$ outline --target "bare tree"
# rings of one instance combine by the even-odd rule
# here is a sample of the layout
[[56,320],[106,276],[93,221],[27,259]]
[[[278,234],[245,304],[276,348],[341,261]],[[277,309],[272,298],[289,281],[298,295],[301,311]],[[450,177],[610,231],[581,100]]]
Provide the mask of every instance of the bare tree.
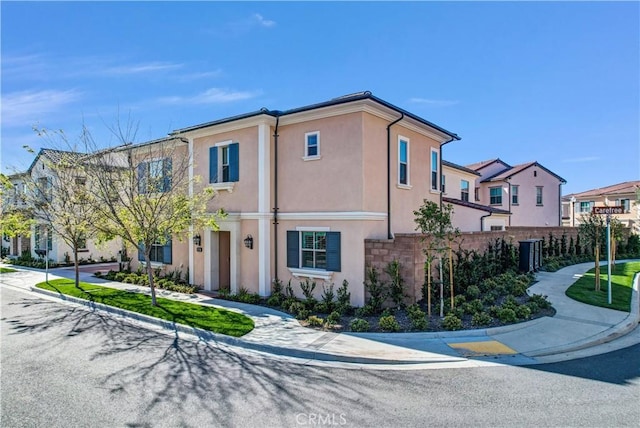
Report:
[[141,144],[131,144],[129,137],[136,127],[127,122],[125,130],[119,127],[112,129],[123,145],[105,150],[98,150],[90,133],[85,129],[83,140],[92,153],[88,160],[89,167],[92,172],[94,208],[99,219],[96,227],[104,238],[118,237],[136,248],[143,257],[151,291],[152,305],[157,305],[152,263],[163,257],[158,251],[174,238],[183,239],[192,226],[197,228],[205,226],[218,230],[216,219],[224,215],[222,209],[212,213],[207,210],[207,203],[216,195],[210,187],[195,193],[194,184],[200,178],[190,176],[192,161],[186,140],[170,137]]
[[592,212],[587,214],[583,214],[579,229],[580,236],[592,247],[595,261],[595,291],[600,291],[600,246],[603,241],[603,235],[605,228],[604,218],[600,215]]

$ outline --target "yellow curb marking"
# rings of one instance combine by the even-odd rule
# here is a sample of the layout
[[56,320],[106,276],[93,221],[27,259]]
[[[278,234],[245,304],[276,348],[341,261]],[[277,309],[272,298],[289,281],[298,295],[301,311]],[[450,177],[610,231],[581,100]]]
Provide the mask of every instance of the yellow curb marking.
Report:
[[448,343],[449,346],[453,348],[462,350],[464,355],[471,355],[475,356],[484,355],[504,355],[517,354],[517,352],[509,347],[497,341],[494,340],[490,341],[467,342],[455,343]]

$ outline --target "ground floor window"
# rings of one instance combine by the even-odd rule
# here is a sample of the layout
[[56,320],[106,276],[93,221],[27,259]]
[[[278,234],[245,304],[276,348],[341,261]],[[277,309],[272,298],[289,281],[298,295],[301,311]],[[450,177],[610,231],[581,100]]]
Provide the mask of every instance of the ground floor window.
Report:
[[[164,243],[158,241],[152,245],[150,255],[150,261],[156,263],[168,264],[172,264],[172,243],[171,238]],[[140,244],[138,250],[138,261],[145,261],[145,246],[142,244]]]
[[294,268],[326,270],[329,271],[341,271],[341,251],[340,232],[302,230],[300,231],[287,231],[287,267]]

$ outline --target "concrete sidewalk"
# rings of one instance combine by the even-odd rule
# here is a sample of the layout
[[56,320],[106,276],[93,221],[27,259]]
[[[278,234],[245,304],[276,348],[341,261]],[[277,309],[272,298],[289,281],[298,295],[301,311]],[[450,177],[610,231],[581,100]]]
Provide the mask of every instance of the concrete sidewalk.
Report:
[[[290,315],[269,308],[212,298],[202,294],[187,295],[158,289],[158,296],[234,310],[250,316],[255,321],[255,329],[241,338],[234,338],[157,319],[33,288],[34,284],[46,280],[43,271],[30,269],[0,276],[0,283],[28,289],[168,328],[195,335],[204,339],[277,355],[315,361],[387,365],[402,365],[475,362],[493,362],[517,365],[534,364],[548,361],[548,357],[588,348],[611,341],[632,331],[640,322],[638,288],[638,278],[635,279],[630,313],[592,306],[577,302],[565,296],[565,290],[580,276],[592,267],[593,262],[568,267],[554,273],[542,272],[537,274],[537,282],[529,289],[529,293],[546,295],[557,311],[555,317],[545,317],[527,322],[496,328],[448,332],[398,333],[336,333],[319,331],[303,327]],[[94,278],[92,273],[81,273],[81,281],[148,294],[148,288]],[[73,269],[52,269],[49,276],[73,278]]]

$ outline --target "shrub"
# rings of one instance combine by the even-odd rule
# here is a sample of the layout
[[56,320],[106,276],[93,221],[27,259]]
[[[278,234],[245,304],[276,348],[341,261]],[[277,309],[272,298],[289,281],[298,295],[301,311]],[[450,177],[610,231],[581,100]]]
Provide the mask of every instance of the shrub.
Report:
[[327,324],[330,325],[334,325],[339,323],[341,318],[341,316],[340,312],[336,311],[332,311],[327,317]]
[[478,299],[480,296],[481,292],[479,287],[475,285],[470,285],[465,292],[466,296],[467,296],[471,299]]
[[374,310],[372,306],[370,304],[366,304],[365,306],[358,308],[355,312],[355,316],[359,318],[362,317],[370,316],[374,314]]
[[529,302],[533,302],[537,304],[540,309],[547,309],[551,308],[551,303],[547,300],[547,296],[539,295],[540,294],[535,294],[529,297]]
[[295,315],[296,319],[301,320],[307,319],[310,315],[310,312],[306,309],[302,309]]
[[334,300],[336,297],[334,290],[334,284],[332,283],[327,287],[323,284],[323,291],[321,296],[321,300],[323,307],[323,312],[328,313],[332,312],[335,306]]
[[484,309],[482,301],[480,299],[476,299],[468,303],[465,303],[463,306],[464,313],[472,315],[482,311]]
[[382,316],[379,320],[379,327],[382,331],[391,332],[395,332],[400,330],[400,325],[396,319],[392,314],[387,316]]
[[281,299],[278,295],[272,295],[267,299],[266,304],[269,306],[275,307],[279,307],[282,304]]
[[517,318],[516,314],[514,310],[510,308],[504,308],[504,307],[499,310],[497,315],[501,322],[509,323],[516,322]]
[[387,264],[385,271],[389,276],[391,280],[389,288],[389,297],[393,300],[395,307],[404,307],[404,281],[400,273],[401,266],[399,260],[393,260]]
[[478,312],[473,315],[471,323],[475,326],[485,326],[490,324],[492,320],[491,316],[488,313],[484,312]]
[[119,282],[123,282],[125,277],[129,274],[126,272],[117,272],[119,273],[115,273],[114,280]]
[[409,318],[411,322],[412,329],[417,330],[425,330],[428,326],[428,322],[426,319],[426,315],[424,311],[416,304],[407,307],[407,313]]
[[354,318],[350,323],[350,329],[355,332],[365,332],[369,331],[370,327],[370,325],[368,321],[363,319],[358,318]]
[[451,331],[456,330],[460,330],[462,327],[462,323],[461,319],[452,312],[449,312],[444,318],[442,322],[442,325],[445,330]]
[[367,279],[364,283],[366,291],[369,293],[369,300],[368,305],[370,305],[374,314],[379,313],[386,298],[387,297],[386,284],[379,280],[377,268],[373,267],[369,267],[367,270]]
[[318,316],[312,315],[307,318],[307,321],[309,325],[309,326],[316,327],[320,327],[324,325],[324,320]]
[[296,301],[291,303],[288,309],[288,311],[292,314],[297,317],[297,316],[301,311],[305,310],[305,307],[303,303],[298,301]]
[[316,306],[317,301],[313,295],[313,291],[314,291],[317,285],[315,281],[311,281],[307,278],[302,282],[300,282],[300,286],[302,290],[303,294],[305,298],[305,304],[308,309],[312,310]]
[[461,306],[462,304],[466,302],[466,298],[465,295],[461,294],[454,296],[454,306],[457,307]]
[[499,313],[501,309],[500,307],[496,305],[493,305],[489,307],[488,312],[491,317],[497,318]]
[[536,302],[530,301],[526,303],[526,305],[530,310],[532,314],[535,314],[539,312],[540,310],[540,308]]
[[527,305],[521,305],[516,308],[515,312],[516,316],[520,319],[529,319],[531,316],[532,311],[531,310]]

